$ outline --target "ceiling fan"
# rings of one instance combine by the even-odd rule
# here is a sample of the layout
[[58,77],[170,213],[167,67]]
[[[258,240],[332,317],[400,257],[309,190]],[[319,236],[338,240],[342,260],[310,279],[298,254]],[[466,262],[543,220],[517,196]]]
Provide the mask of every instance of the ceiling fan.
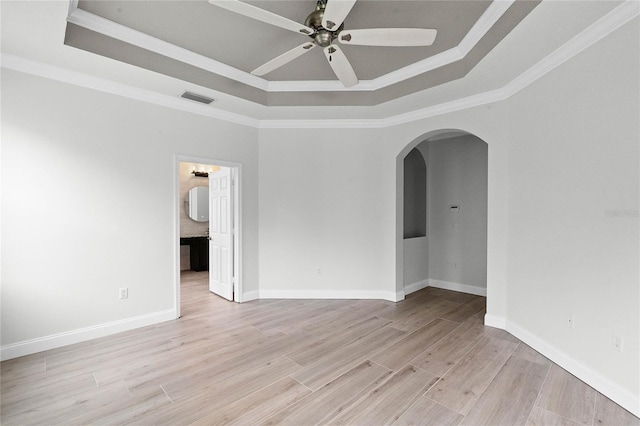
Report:
[[358,79],[349,61],[335,41],[347,45],[384,46],[430,46],[434,41],[437,33],[436,29],[408,28],[385,28],[344,30],[344,21],[357,0],[317,0],[316,10],[309,14],[303,25],[284,17],[238,0],[208,0],[211,4],[245,16],[263,22],[310,37],[311,41],[306,42],[286,52],[255,69],[250,73],[259,76],[264,75],[286,64],[318,46],[323,48],[325,56],[334,72],[343,85],[348,88],[358,84]]

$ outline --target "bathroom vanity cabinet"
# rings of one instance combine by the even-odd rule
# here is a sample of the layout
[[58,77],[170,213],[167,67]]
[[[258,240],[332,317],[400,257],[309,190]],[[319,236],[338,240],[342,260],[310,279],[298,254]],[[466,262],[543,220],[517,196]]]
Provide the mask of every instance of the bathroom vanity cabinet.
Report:
[[180,237],[180,244],[190,246],[190,269],[194,271],[204,271],[208,270],[209,264],[209,242],[207,236],[192,236],[188,237]]

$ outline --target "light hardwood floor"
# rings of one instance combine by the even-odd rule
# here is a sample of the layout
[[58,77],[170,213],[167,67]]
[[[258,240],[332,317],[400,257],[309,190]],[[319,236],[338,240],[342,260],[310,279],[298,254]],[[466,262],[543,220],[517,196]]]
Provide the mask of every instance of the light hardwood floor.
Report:
[[238,304],[225,301],[207,292],[206,274],[190,272],[183,275],[181,319],[1,363],[1,424],[6,425],[71,425],[80,424],[205,425],[228,424],[253,425],[309,425],[313,424],[350,425],[418,424],[449,425],[640,425],[640,420],[504,331],[483,326],[485,298],[432,288],[411,294],[404,302],[341,300],[267,300]]

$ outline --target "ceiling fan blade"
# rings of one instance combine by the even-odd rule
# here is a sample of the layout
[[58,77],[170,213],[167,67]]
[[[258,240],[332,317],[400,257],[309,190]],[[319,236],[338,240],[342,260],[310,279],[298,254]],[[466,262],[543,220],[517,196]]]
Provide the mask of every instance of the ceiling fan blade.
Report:
[[251,74],[261,76],[266,74],[286,64],[307,52],[315,47],[315,44],[311,42],[307,42],[288,51],[266,63],[252,71]]
[[346,57],[339,47],[335,45],[331,45],[324,48],[324,52],[331,67],[338,78],[346,88],[352,87],[358,83],[358,79],[351,65]]
[[322,22],[323,27],[330,30],[337,30],[343,22],[346,17],[349,13],[356,2],[356,0],[328,0],[325,9]]
[[339,33],[338,39],[340,43],[351,45],[382,46],[430,46],[435,41],[437,30],[433,29],[405,28],[379,28],[377,29],[366,29],[344,30]]
[[223,8],[250,18],[276,26],[285,29],[298,33],[309,35],[313,34],[315,30],[311,28],[284,17],[248,4],[238,0],[209,0],[210,4]]

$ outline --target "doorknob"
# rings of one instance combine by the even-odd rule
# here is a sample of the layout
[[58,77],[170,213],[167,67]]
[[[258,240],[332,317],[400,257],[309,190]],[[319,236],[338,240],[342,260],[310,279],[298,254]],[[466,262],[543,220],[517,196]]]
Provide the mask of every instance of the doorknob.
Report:
[[213,238],[210,236],[206,238],[210,241],[213,241]]

